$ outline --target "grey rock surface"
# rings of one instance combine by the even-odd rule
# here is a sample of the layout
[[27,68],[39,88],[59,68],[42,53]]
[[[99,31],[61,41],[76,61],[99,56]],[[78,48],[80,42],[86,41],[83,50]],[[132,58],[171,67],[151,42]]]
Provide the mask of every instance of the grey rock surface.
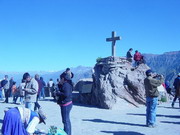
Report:
[[98,61],[94,68],[93,81],[92,91],[88,93],[84,94],[80,94],[80,96],[81,102],[90,104],[95,105],[102,108],[111,109],[121,106],[124,104],[125,106],[128,102],[129,103],[135,106],[139,106],[141,104],[145,104],[145,92],[144,85],[145,71],[150,68],[147,65],[143,64],[139,65],[139,67],[135,68],[124,58],[116,57],[108,57],[102,59]]

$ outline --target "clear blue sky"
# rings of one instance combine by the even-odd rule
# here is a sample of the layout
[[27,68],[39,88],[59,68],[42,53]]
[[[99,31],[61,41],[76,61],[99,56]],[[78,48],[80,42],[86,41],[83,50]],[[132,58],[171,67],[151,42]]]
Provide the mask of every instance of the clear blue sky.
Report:
[[0,51],[1,58],[0,71],[41,71],[60,70],[69,67],[75,67],[79,65],[88,66],[94,66],[97,57],[106,57],[111,55],[111,43],[105,41],[106,38],[111,36],[112,30],[116,31],[117,35],[122,37],[122,40],[116,43],[116,52],[117,56],[125,56],[128,49],[132,47],[134,50],[138,50],[143,53],[150,53],[159,54],[170,51],[176,51],[180,50],[180,0],[0,0]]

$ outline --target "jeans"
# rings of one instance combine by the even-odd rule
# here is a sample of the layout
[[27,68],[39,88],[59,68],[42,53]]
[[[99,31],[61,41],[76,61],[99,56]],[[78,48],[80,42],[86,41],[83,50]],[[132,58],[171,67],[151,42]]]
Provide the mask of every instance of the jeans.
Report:
[[25,102],[25,108],[27,108],[33,111],[34,111],[35,103],[33,102]]
[[42,88],[40,94],[40,99],[42,96],[44,100],[45,97],[45,93],[44,88]]
[[64,125],[64,131],[68,134],[66,135],[71,135],[71,127],[70,116],[70,112],[72,108],[72,104],[71,104],[67,106],[61,106],[61,111],[62,121]]
[[146,107],[147,105],[146,114],[146,123],[147,127],[149,125],[154,125],[156,122],[156,114],[158,99],[158,97],[147,97],[146,100]]
[[0,100],[4,100],[3,99],[2,89],[0,87]]

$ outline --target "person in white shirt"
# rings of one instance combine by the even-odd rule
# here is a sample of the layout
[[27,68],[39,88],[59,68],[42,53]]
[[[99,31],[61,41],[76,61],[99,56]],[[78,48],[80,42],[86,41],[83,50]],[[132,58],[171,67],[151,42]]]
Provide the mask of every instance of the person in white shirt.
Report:
[[5,111],[5,115],[3,121],[3,123],[1,131],[3,135],[32,135],[35,131],[35,129],[38,124],[44,122],[42,123],[46,124],[45,121],[46,117],[43,113],[42,110],[40,110],[37,112],[31,110],[27,108],[19,107],[14,107],[16,108],[12,108],[7,111]]

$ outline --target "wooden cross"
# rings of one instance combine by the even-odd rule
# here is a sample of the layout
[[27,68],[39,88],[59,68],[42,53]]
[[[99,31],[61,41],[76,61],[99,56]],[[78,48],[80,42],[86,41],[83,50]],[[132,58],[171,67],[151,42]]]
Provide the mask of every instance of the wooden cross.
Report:
[[108,42],[112,42],[112,56],[115,57],[115,46],[116,40],[121,40],[121,37],[117,36],[119,37],[116,37],[116,34],[113,30],[112,32],[112,37],[110,38],[106,38],[107,43]]

